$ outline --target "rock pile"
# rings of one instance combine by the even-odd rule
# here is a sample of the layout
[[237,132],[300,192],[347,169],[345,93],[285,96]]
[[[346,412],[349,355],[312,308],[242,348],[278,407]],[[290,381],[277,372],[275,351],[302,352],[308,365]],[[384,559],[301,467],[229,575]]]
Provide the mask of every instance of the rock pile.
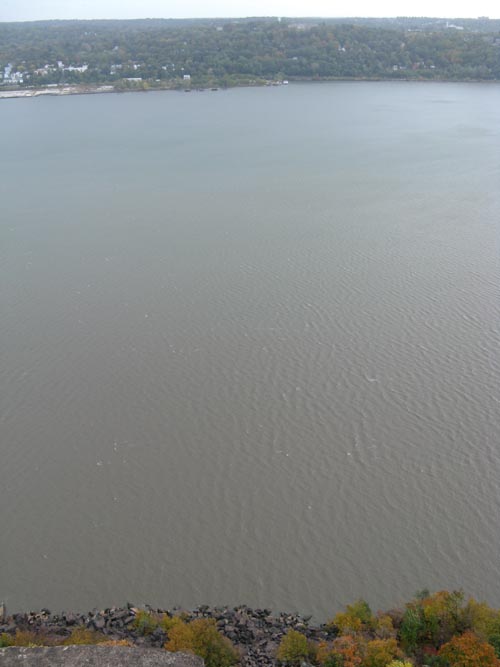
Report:
[[[241,667],[270,667],[276,664],[275,656],[277,648],[283,636],[291,629],[299,631],[314,641],[330,639],[331,635],[325,626],[314,626],[309,623],[311,617],[282,613],[274,616],[269,609],[254,609],[244,606],[232,608],[201,606],[189,612],[182,612],[184,618],[189,621],[197,618],[209,618],[214,619],[220,632],[231,640],[241,653]],[[114,607],[103,610],[94,610],[88,613],[69,613],[53,614],[47,609],[43,609],[39,612],[19,613],[0,619],[0,633],[15,634],[17,630],[34,632],[42,636],[53,637],[63,640],[71,635],[72,630],[79,627],[101,632],[110,640],[128,640],[136,646],[156,648],[161,648],[167,640],[167,635],[161,627],[154,628],[150,633],[143,634],[135,621],[140,612],[147,611],[154,615],[167,614],[172,615],[182,613],[179,609],[167,610],[148,607],[138,608],[128,603],[124,608]]]

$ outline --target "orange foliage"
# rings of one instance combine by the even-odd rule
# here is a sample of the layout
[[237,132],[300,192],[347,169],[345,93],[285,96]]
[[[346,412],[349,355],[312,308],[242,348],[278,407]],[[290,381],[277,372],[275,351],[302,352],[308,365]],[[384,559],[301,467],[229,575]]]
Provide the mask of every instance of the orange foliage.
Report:
[[343,667],[358,667],[362,662],[363,642],[353,636],[346,635],[336,638],[332,643],[332,652],[341,656]]
[[496,656],[493,646],[481,640],[478,636],[471,632],[467,632],[460,636],[455,636],[447,643],[443,645],[439,651],[439,656],[445,659],[451,667],[500,667],[500,661]]
[[324,641],[320,641],[317,646],[317,660],[320,664],[324,664],[327,658],[328,658],[332,651],[331,643]]

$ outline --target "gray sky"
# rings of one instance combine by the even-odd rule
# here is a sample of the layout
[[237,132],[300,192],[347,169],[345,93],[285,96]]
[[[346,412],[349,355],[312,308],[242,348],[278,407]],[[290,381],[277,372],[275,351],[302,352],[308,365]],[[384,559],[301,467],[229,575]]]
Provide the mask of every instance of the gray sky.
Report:
[[285,16],[429,16],[452,17],[474,17],[485,15],[491,18],[500,18],[500,0],[456,0],[243,0],[0,0],[0,21],[15,21],[53,19],[130,18],[161,17],[165,18],[200,17]]

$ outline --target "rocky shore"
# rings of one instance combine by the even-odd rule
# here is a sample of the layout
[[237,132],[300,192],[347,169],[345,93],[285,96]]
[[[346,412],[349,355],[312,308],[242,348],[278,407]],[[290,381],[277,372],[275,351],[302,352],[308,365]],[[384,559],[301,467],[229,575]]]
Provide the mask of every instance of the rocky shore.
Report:
[[113,607],[103,610],[94,610],[88,613],[52,613],[46,608],[38,612],[20,613],[0,617],[0,633],[14,634],[18,631],[28,631],[44,637],[63,640],[71,635],[72,631],[79,627],[103,633],[108,640],[127,640],[137,647],[161,648],[167,640],[167,635],[160,626],[148,633],[141,631],[136,620],[138,615],[145,611],[154,615],[165,614],[173,615],[181,613],[186,620],[201,618],[209,618],[214,619],[220,632],[232,641],[241,654],[241,666],[246,667],[270,667],[276,664],[275,654],[281,638],[291,629],[298,630],[312,640],[330,639],[326,626],[311,626],[309,617],[293,613],[281,613],[274,616],[269,609],[252,609],[246,606],[232,608],[202,606],[187,612],[178,609],[170,610],[147,607],[136,608],[130,603],[123,607]]

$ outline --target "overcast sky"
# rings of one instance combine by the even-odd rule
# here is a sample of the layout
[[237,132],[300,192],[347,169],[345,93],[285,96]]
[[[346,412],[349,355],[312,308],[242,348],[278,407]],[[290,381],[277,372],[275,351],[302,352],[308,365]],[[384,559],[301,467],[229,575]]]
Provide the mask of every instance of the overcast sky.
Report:
[[170,18],[195,17],[293,16],[412,16],[475,17],[482,15],[500,19],[500,0],[398,0],[127,0],[0,0],[0,21],[17,21],[50,19],[133,18],[156,17]]

